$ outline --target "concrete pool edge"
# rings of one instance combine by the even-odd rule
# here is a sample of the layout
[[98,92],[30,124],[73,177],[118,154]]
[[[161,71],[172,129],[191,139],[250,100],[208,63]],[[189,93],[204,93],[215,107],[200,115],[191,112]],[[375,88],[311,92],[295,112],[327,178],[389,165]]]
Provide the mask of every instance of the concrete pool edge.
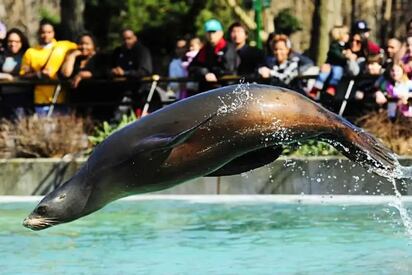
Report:
[[[228,195],[237,194],[242,195],[283,194],[298,195],[302,194],[319,195],[337,194],[342,195],[393,195],[393,184],[384,178],[366,172],[366,170],[341,157],[320,157],[288,158],[282,157],[270,165],[239,175],[223,177],[207,177],[194,179],[161,192],[161,194],[174,195],[189,195],[193,194],[206,195],[224,194]],[[65,180],[71,177],[84,162],[84,159],[77,159],[72,162],[67,162],[57,159],[18,159],[0,160],[0,195],[24,196],[31,195],[40,195],[48,193]],[[409,184],[400,189],[403,195],[412,195],[412,184]],[[412,165],[412,157],[401,159],[404,165]]]
[[[385,204],[393,202],[398,199],[394,196],[383,196],[361,195],[173,195],[149,194],[147,195],[136,195],[120,199],[120,201],[139,201],[162,200],[174,200],[187,201],[197,203],[263,203],[281,203],[285,204],[289,203],[296,204],[329,204],[364,205]],[[44,196],[0,196],[0,204],[5,203],[34,202],[39,202]],[[401,196],[401,202],[412,203],[412,196]]]

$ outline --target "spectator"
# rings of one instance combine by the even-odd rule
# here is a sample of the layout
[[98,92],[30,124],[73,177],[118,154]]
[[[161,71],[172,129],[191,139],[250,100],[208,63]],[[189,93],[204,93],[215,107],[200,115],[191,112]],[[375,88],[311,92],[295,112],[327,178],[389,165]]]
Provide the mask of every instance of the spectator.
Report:
[[292,50],[290,41],[286,35],[274,35],[272,39],[271,44],[273,56],[268,56],[266,60],[266,66],[262,67],[258,69],[259,74],[264,78],[268,78],[272,77],[276,81],[282,82],[276,84],[283,84],[290,85],[296,88],[297,87],[296,83],[291,83],[294,79],[305,71],[309,67],[313,66],[313,62],[308,58],[302,55],[296,53]]
[[406,24],[406,33],[408,34],[412,33],[412,17]]
[[[0,79],[11,80],[19,75],[19,72],[23,55],[30,46],[26,37],[19,29],[13,28],[8,31],[4,40],[4,52],[0,53]],[[2,101],[2,107],[1,107],[3,115],[7,117],[12,117],[16,115],[19,117],[24,115],[24,108],[32,104],[32,93],[27,93],[27,87],[7,86],[1,87]]]
[[4,40],[4,52],[0,54],[0,79],[4,79],[11,80],[15,77],[19,75],[19,72],[22,60],[23,55],[29,47],[28,41],[25,35],[17,28],[13,28],[7,32],[6,36]]
[[[102,54],[97,52],[97,45],[94,36],[90,33],[84,33],[79,36],[77,43],[78,43],[78,49],[74,50],[67,54],[66,58],[61,68],[60,73],[64,78],[70,78],[72,88],[77,89],[70,92],[70,101],[76,108],[77,113],[84,114],[89,114],[93,111],[96,111],[96,107],[92,105],[93,101],[100,101],[100,95],[96,94],[93,88],[91,92],[89,87],[83,87],[78,85],[85,79],[100,78],[104,76],[106,67],[105,60]],[[95,118],[99,115],[96,112],[92,114]]]
[[[169,77],[174,78],[178,78],[187,77],[188,73],[187,74],[187,69],[183,65],[183,60],[187,51],[187,41],[184,39],[179,39],[176,41],[175,52],[175,56],[169,64]],[[180,99],[186,97],[186,86],[184,82],[169,82],[168,88],[176,93],[176,98]]]
[[[24,54],[20,71],[20,75],[27,78],[46,79],[57,79],[57,74],[65,58],[67,52],[78,47],[75,43],[68,41],[56,41],[53,24],[45,20],[41,20],[38,34],[39,36],[39,43],[36,47],[30,48]],[[50,104],[59,103],[59,104],[63,103],[65,99],[65,95],[64,91],[58,94],[54,94],[56,90],[56,85],[36,85],[34,92],[34,100],[36,113],[43,115],[47,114],[50,108]],[[62,106],[56,106],[55,109],[60,112],[64,112],[66,108]]]
[[355,86],[356,91],[354,97],[358,102],[361,106],[355,106],[358,108],[351,108],[356,112],[364,113],[375,109],[376,105],[375,98],[375,93],[378,89],[379,78],[383,73],[383,68],[382,64],[383,62],[383,58],[381,54],[375,55],[369,55],[366,62],[366,66],[364,74],[364,77],[356,81]]
[[0,21],[0,54],[5,51],[4,42],[7,32],[7,29],[4,23]]
[[[182,65],[185,69],[187,72],[189,66],[200,50],[203,46],[203,43],[199,37],[194,37],[190,39],[189,44],[189,49],[186,53],[184,58],[183,59]],[[198,89],[199,90],[197,81],[196,82],[191,81],[186,83],[186,86],[185,93],[181,93],[180,98],[181,99],[191,96],[197,93]]]
[[198,37],[194,37],[190,39],[189,44],[189,49],[186,53],[182,64],[186,70],[187,70],[189,66],[200,50],[203,46],[203,44],[200,38]]
[[207,42],[201,49],[189,66],[189,75],[199,81],[199,89],[201,92],[217,87],[218,77],[229,74],[234,74],[236,67],[236,52],[234,46],[226,41],[224,38],[223,28],[220,22],[214,18],[205,22],[204,27],[206,34]]
[[140,78],[144,76],[148,76],[152,74],[152,62],[151,55],[149,51],[139,40],[137,36],[133,30],[129,28],[125,28],[121,33],[123,41],[123,45],[115,49],[112,56],[111,71],[112,76],[117,77],[131,77]]
[[386,48],[386,58],[385,62],[384,67],[388,67],[391,63],[393,63],[395,59],[398,59],[398,61],[400,57],[398,56],[400,52],[402,44],[401,41],[396,38],[390,38],[387,43]]
[[403,55],[401,59],[403,64],[404,64],[404,68],[407,74],[409,79],[412,79],[412,33],[408,33],[407,37],[406,38],[406,51],[404,55]]
[[61,69],[61,74],[65,77],[71,79],[71,84],[73,88],[77,88],[79,84],[82,79],[98,78],[104,76],[104,64],[102,56],[96,53],[96,41],[93,35],[89,33],[85,33],[79,36],[78,43],[78,49],[74,50],[67,55]]
[[344,26],[336,26],[332,28],[332,29],[330,34],[332,38],[332,42],[330,45],[327,55],[326,63],[321,67],[320,72],[312,89],[309,93],[309,96],[315,99],[319,99],[319,93],[323,88],[326,81],[330,78],[326,92],[332,96],[334,96],[336,92],[336,87],[339,83],[343,75],[347,60],[344,54],[345,47],[349,40],[349,31],[348,27]]
[[237,55],[236,66],[236,71],[237,75],[242,76],[247,76],[254,77],[257,72],[258,68],[264,65],[264,53],[260,50],[247,44],[248,32],[247,28],[239,22],[234,22],[229,28],[229,33],[231,42],[235,45]]
[[[352,36],[349,42],[348,47],[344,52],[344,54],[347,60],[347,71],[349,76],[356,76],[363,72],[365,67],[365,63],[368,56],[370,52],[368,46],[368,40],[365,35],[360,33],[356,33],[352,35]],[[379,49],[375,49],[370,53],[375,55],[380,53],[380,48]]]
[[412,109],[408,106],[408,101],[412,96],[412,81],[408,79],[406,72],[404,71],[402,63],[396,62],[391,64],[385,72],[385,80],[380,83],[380,90],[376,94],[376,100],[377,104],[382,105],[388,102],[388,116],[391,120],[395,119],[398,111],[407,117],[412,117]]
[[367,50],[368,52],[372,52],[378,54],[381,50],[378,44],[377,44],[371,40],[370,39],[370,33],[371,29],[368,26],[367,22],[364,20],[356,20],[352,26],[351,33],[352,35],[357,34],[358,34],[365,38],[367,42],[366,43]]
[[[151,55],[149,49],[145,47],[133,30],[129,28],[125,28],[121,33],[123,42],[121,46],[116,48],[113,52],[110,66],[111,70],[111,76],[116,77],[122,77],[139,79],[146,76],[150,76],[153,71],[153,67]],[[122,116],[122,114],[129,112],[131,106],[133,108],[135,113],[139,116],[146,101],[147,95],[149,88],[147,84],[138,85],[132,84],[134,85],[126,85],[119,94],[123,98],[113,98],[112,101],[120,101],[127,104],[132,103],[132,106],[128,105],[121,105],[115,113],[116,120],[119,120]],[[159,96],[156,94],[150,105],[150,111],[159,108],[161,104]]]
[[[301,71],[306,72],[310,72],[311,75],[315,69],[316,73],[318,72],[318,68],[317,67],[313,65],[313,61],[308,57],[302,54],[295,51],[293,51],[291,56],[296,56],[303,60],[302,61],[301,63],[305,66],[301,69]],[[280,35],[284,35],[287,37],[289,37],[285,34],[281,33],[272,32],[268,34],[268,36],[266,42],[264,46],[265,60],[268,58],[273,57],[272,41],[274,37]]]

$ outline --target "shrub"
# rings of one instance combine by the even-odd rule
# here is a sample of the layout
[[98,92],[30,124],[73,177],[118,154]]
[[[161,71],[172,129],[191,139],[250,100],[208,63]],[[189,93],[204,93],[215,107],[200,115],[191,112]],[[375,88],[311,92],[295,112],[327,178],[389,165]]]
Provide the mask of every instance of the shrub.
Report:
[[16,153],[15,146],[15,137],[14,124],[9,121],[5,120],[1,120],[3,121],[0,121],[0,158],[10,158],[14,157]]
[[340,154],[335,148],[328,144],[327,143],[314,140],[306,140],[308,141],[301,142],[300,141],[298,145],[290,145],[286,146],[283,153],[284,155],[293,156],[333,156],[340,155]]
[[372,134],[376,136],[382,140],[385,145],[395,152],[400,155],[412,155],[412,119],[401,116],[397,118],[396,122],[392,122],[388,119],[386,110],[383,112],[375,112],[367,114],[357,120],[357,124]]
[[290,36],[291,34],[296,32],[302,30],[302,25],[300,21],[292,14],[292,10],[288,8],[284,9],[282,9],[274,19],[275,32],[278,34],[284,34]]
[[3,119],[0,123],[0,156],[5,157],[62,157],[67,154],[72,153],[82,153],[90,147],[87,138],[87,133],[90,128],[92,123],[89,119],[80,118],[73,115],[55,116],[49,118],[34,115],[11,121]]
[[130,112],[130,114],[129,115],[123,114],[121,120],[116,124],[110,124],[109,122],[105,121],[99,126],[95,127],[93,135],[90,135],[88,138],[93,147],[97,146],[100,143],[104,140],[110,135],[114,132],[118,130],[135,121],[137,118],[134,112]]

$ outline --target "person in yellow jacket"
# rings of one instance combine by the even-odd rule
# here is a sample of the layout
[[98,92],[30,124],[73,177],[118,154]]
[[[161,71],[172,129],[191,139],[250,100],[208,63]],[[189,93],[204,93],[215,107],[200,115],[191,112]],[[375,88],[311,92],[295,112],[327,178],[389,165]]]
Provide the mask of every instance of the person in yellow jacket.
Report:
[[[20,71],[20,75],[27,78],[48,79],[57,79],[57,74],[65,58],[67,52],[77,49],[77,45],[75,43],[68,41],[56,41],[54,27],[50,22],[41,20],[38,34],[39,36],[39,45],[28,49],[24,54]],[[53,100],[53,97],[56,89],[56,85],[36,85],[34,91],[34,101],[36,113],[43,114],[47,113]],[[56,103],[60,104],[65,102],[65,94],[63,91],[59,93]]]

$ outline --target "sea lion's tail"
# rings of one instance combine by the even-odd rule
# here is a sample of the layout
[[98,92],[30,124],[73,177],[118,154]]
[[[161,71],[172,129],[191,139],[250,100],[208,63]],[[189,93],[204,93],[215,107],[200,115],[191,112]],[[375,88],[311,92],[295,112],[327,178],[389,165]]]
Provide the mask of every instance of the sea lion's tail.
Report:
[[336,148],[347,157],[352,160],[380,175],[389,178],[403,178],[412,176],[412,168],[402,167],[399,163],[395,154],[382,143],[364,130],[353,125],[347,121],[339,117],[339,125],[336,125],[339,130],[334,132],[324,139],[327,142]]

